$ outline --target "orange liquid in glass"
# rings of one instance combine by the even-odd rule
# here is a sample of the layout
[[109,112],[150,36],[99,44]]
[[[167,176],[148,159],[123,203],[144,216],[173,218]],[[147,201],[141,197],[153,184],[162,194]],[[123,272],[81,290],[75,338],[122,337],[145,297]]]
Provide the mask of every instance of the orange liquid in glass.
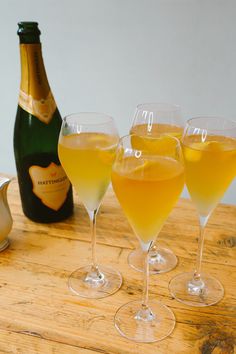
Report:
[[177,137],[175,138],[181,139],[183,131],[182,127],[166,124],[152,124],[150,132],[147,124],[141,124],[132,127],[130,133],[135,135],[132,136],[132,148],[140,150],[146,150],[150,153],[165,155],[167,155],[175,151],[174,147],[176,146],[175,140],[168,138],[168,136]]
[[130,134],[136,134],[134,135],[144,136],[146,135],[155,137],[156,136],[164,135],[168,135],[181,139],[183,132],[183,128],[179,126],[168,124],[154,123],[149,126],[148,124],[144,124],[136,125],[131,128]]
[[112,165],[115,155],[116,146],[118,141],[118,137],[100,133],[81,133],[61,137],[59,142],[58,149],[59,157],[62,165],[67,175],[77,192],[80,199],[86,207],[88,209],[92,211],[98,208],[110,182]]
[[142,242],[146,244],[155,239],[159,232],[163,224],[177,200],[181,192],[184,185],[184,169],[181,163],[171,158],[159,156],[148,160],[131,157],[124,158],[121,162],[117,162],[112,173],[112,182],[115,193],[133,229]]
[[184,138],[183,145],[182,144],[185,164],[186,178],[186,183],[190,194],[201,216],[206,216],[210,213],[220,200],[234,178],[236,173],[236,139],[222,136],[207,136],[207,141],[203,142],[199,141],[199,135],[192,135]]

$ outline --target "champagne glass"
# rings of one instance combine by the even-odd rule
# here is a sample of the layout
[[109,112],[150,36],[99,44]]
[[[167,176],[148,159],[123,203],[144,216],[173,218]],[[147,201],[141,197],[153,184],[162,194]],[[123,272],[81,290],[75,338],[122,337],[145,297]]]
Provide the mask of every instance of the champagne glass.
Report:
[[224,289],[220,282],[215,278],[207,274],[201,273],[201,268],[205,227],[212,212],[219,202],[235,176],[236,156],[236,123],[220,117],[201,117],[191,119],[187,122],[182,141],[183,153],[185,165],[186,177],[186,183],[192,200],[195,205],[199,215],[200,227],[200,234],[198,240],[198,249],[196,263],[193,272],[179,274],[170,281],[169,288],[171,295],[181,302],[191,306],[197,306],[199,307],[212,305],[221,300],[224,294]]
[[[180,106],[166,103],[145,103],[137,106],[130,133],[137,135],[136,140],[136,147],[141,147],[145,146],[152,151],[156,149],[155,140],[146,139],[146,137],[152,137],[154,138],[159,136],[168,135],[181,139],[183,131],[183,124]],[[153,274],[167,272],[174,268],[177,264],[177,256],[168,248],[162,247],[156,243],[154,243],[149,253],[150,273]],[[131,252],[128,257],[128,262],[130,266],[139,271],[142,271],[143,267],[142,261],[143,263],[142,249],[141,248]]]
[[118,146],[116,157],[113,167],[112,174],[112,183],[114,191],[132,228],[140,243],[144,259],[143,263],[144,285],[142,301],[133,301],[126,304],[119,308],[115,316],[115,326],[122,336],[134,341],[143,342],[153,342],[161,340],[167,336],[173,331],[175,324],[175,318],[173,312],[166,306],[155,300],[149,301],[148,296],[149,270],[149,264],[148,260],[151,247],[162,226],[178,198],[184,185],[184,169],[181,159],[181,150],[179,140],[173,137],[168,137],[168,148],[164,150],[162,145],[163,139],[159,138],[160,155],[158,149],[152,153],[144,148],[136,149],[135,146],[136,135],[130,135],[122,138]]
[[80,113],[70,115],[64,118],[60,134],[58,148],[59,158],[64,169],[67,175],[78,194],[80,200],[87,210],[91,226],[92,250],[92,264],[87,266],[82,267],[74,271],[69,278],[69,288],[75,293],[80,296],[88,298],[101,298],[112,294],[120,288],[122,281],[120,273],[112,268],[102,265],[98,265],[96,255],[96,216],[105,193],[110,182],[112,165],[115,155],[117,145],[119,138],[113,119],[105,114],[95,113]]

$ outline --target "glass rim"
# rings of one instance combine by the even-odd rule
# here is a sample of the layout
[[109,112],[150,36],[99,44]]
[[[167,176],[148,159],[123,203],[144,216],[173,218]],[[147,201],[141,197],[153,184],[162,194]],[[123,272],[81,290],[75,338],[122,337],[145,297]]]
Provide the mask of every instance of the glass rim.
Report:
[[[165,106],[169,108],[165,110],[168,111],[170,111],[174,112],[179,111],[181,110],[181,106],[177,104],[174,104],[166,102],[144,102],[146,103],[141,103],[136,106],[136,109],[140,109],[143,106],[153,105],[154,106],[160,106],[159,110],[163,109],[164,107]],[[160,107],[163,106],[162,108]]]
[[[150,140],[161,140],[161,138],[166,137],[167,137],[176,142],[176,147],[177,147],[181,148],[181,144],[178,138],[175,137],[167,134],[163,134],[158,137],[154,137],[146,135],[128,134],[125,135],[120,137],[118,142],[117,147],[118,149],[118,147],[123,145],[122,142],[125,139],[129,137],[130,137],[130,140],[133,137],[139,137],[144,138]],[[132,148],[133,150],[137,150],[141,151],[145,149],[138,149]]]
[[[76,113],[72,113],[65,116],[64,117],[62,120],[64,122],[69,124],[73,124],[92,125],[104,125],[108,123],[112,123],[114,122],[114,118],[111,116],[105,113],[97,112],[78,112]],[[89,122],[88,120],[84,120],[84,122],[80,121],[76,122],[76,117],[80,118],[80,116],[83,117],[87,117],[90,115],[93,117],[103,117],[104,119],[104,121],[98,122]],[[75,121],[72,120],[74,117]],[[69,122],[68,120],[69,118]]]
[[[234,129],[236,130],[236,121],[235,121],[232,119],[225,118],[222,116],[197,116],[191,118],[186,121],[186,126],[188,126],[194,128],[203,130],[216,131],[228,131]],[[200,119],[217,120],[221,120],[231,124],[229,125],[231,126],[219,128],[213,127],[214,128],[200,127],[200,126],[196,124],[192,124],[192,123]]]

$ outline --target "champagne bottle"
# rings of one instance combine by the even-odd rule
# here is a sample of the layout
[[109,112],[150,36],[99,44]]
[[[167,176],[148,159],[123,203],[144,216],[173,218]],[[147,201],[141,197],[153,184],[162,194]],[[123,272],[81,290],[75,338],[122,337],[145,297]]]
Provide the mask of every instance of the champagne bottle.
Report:
[[21,81],[18,106],[17,111],[14,130],[14,152],[22,206],[25,215],[32,220],[38,222],[54,222],[62,220],[70,216],[73,211],[73,206],[72,187],[58,159],[57,148],[59,134],[62,121],[60,114],[58,110],[48,82],[41,51],[41,45],[39,37],[41,33],[36,22],[20,22],[17,34],[19,35],[20,41],[21,71]]

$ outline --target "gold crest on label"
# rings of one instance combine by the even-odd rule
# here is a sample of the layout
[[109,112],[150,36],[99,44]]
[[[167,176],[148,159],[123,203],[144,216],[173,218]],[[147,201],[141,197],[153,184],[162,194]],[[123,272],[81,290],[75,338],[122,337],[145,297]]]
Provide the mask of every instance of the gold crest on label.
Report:
[[29,168],[29,172],[33,185],[33,191],[36,196],[41,200],[43,204],[52,209],[56,211],[60,209],[64,202],[65,202],[70,185],[69,181],[62,167],[57,165],[53,162],[47,167],[42,167],[34,165]]

